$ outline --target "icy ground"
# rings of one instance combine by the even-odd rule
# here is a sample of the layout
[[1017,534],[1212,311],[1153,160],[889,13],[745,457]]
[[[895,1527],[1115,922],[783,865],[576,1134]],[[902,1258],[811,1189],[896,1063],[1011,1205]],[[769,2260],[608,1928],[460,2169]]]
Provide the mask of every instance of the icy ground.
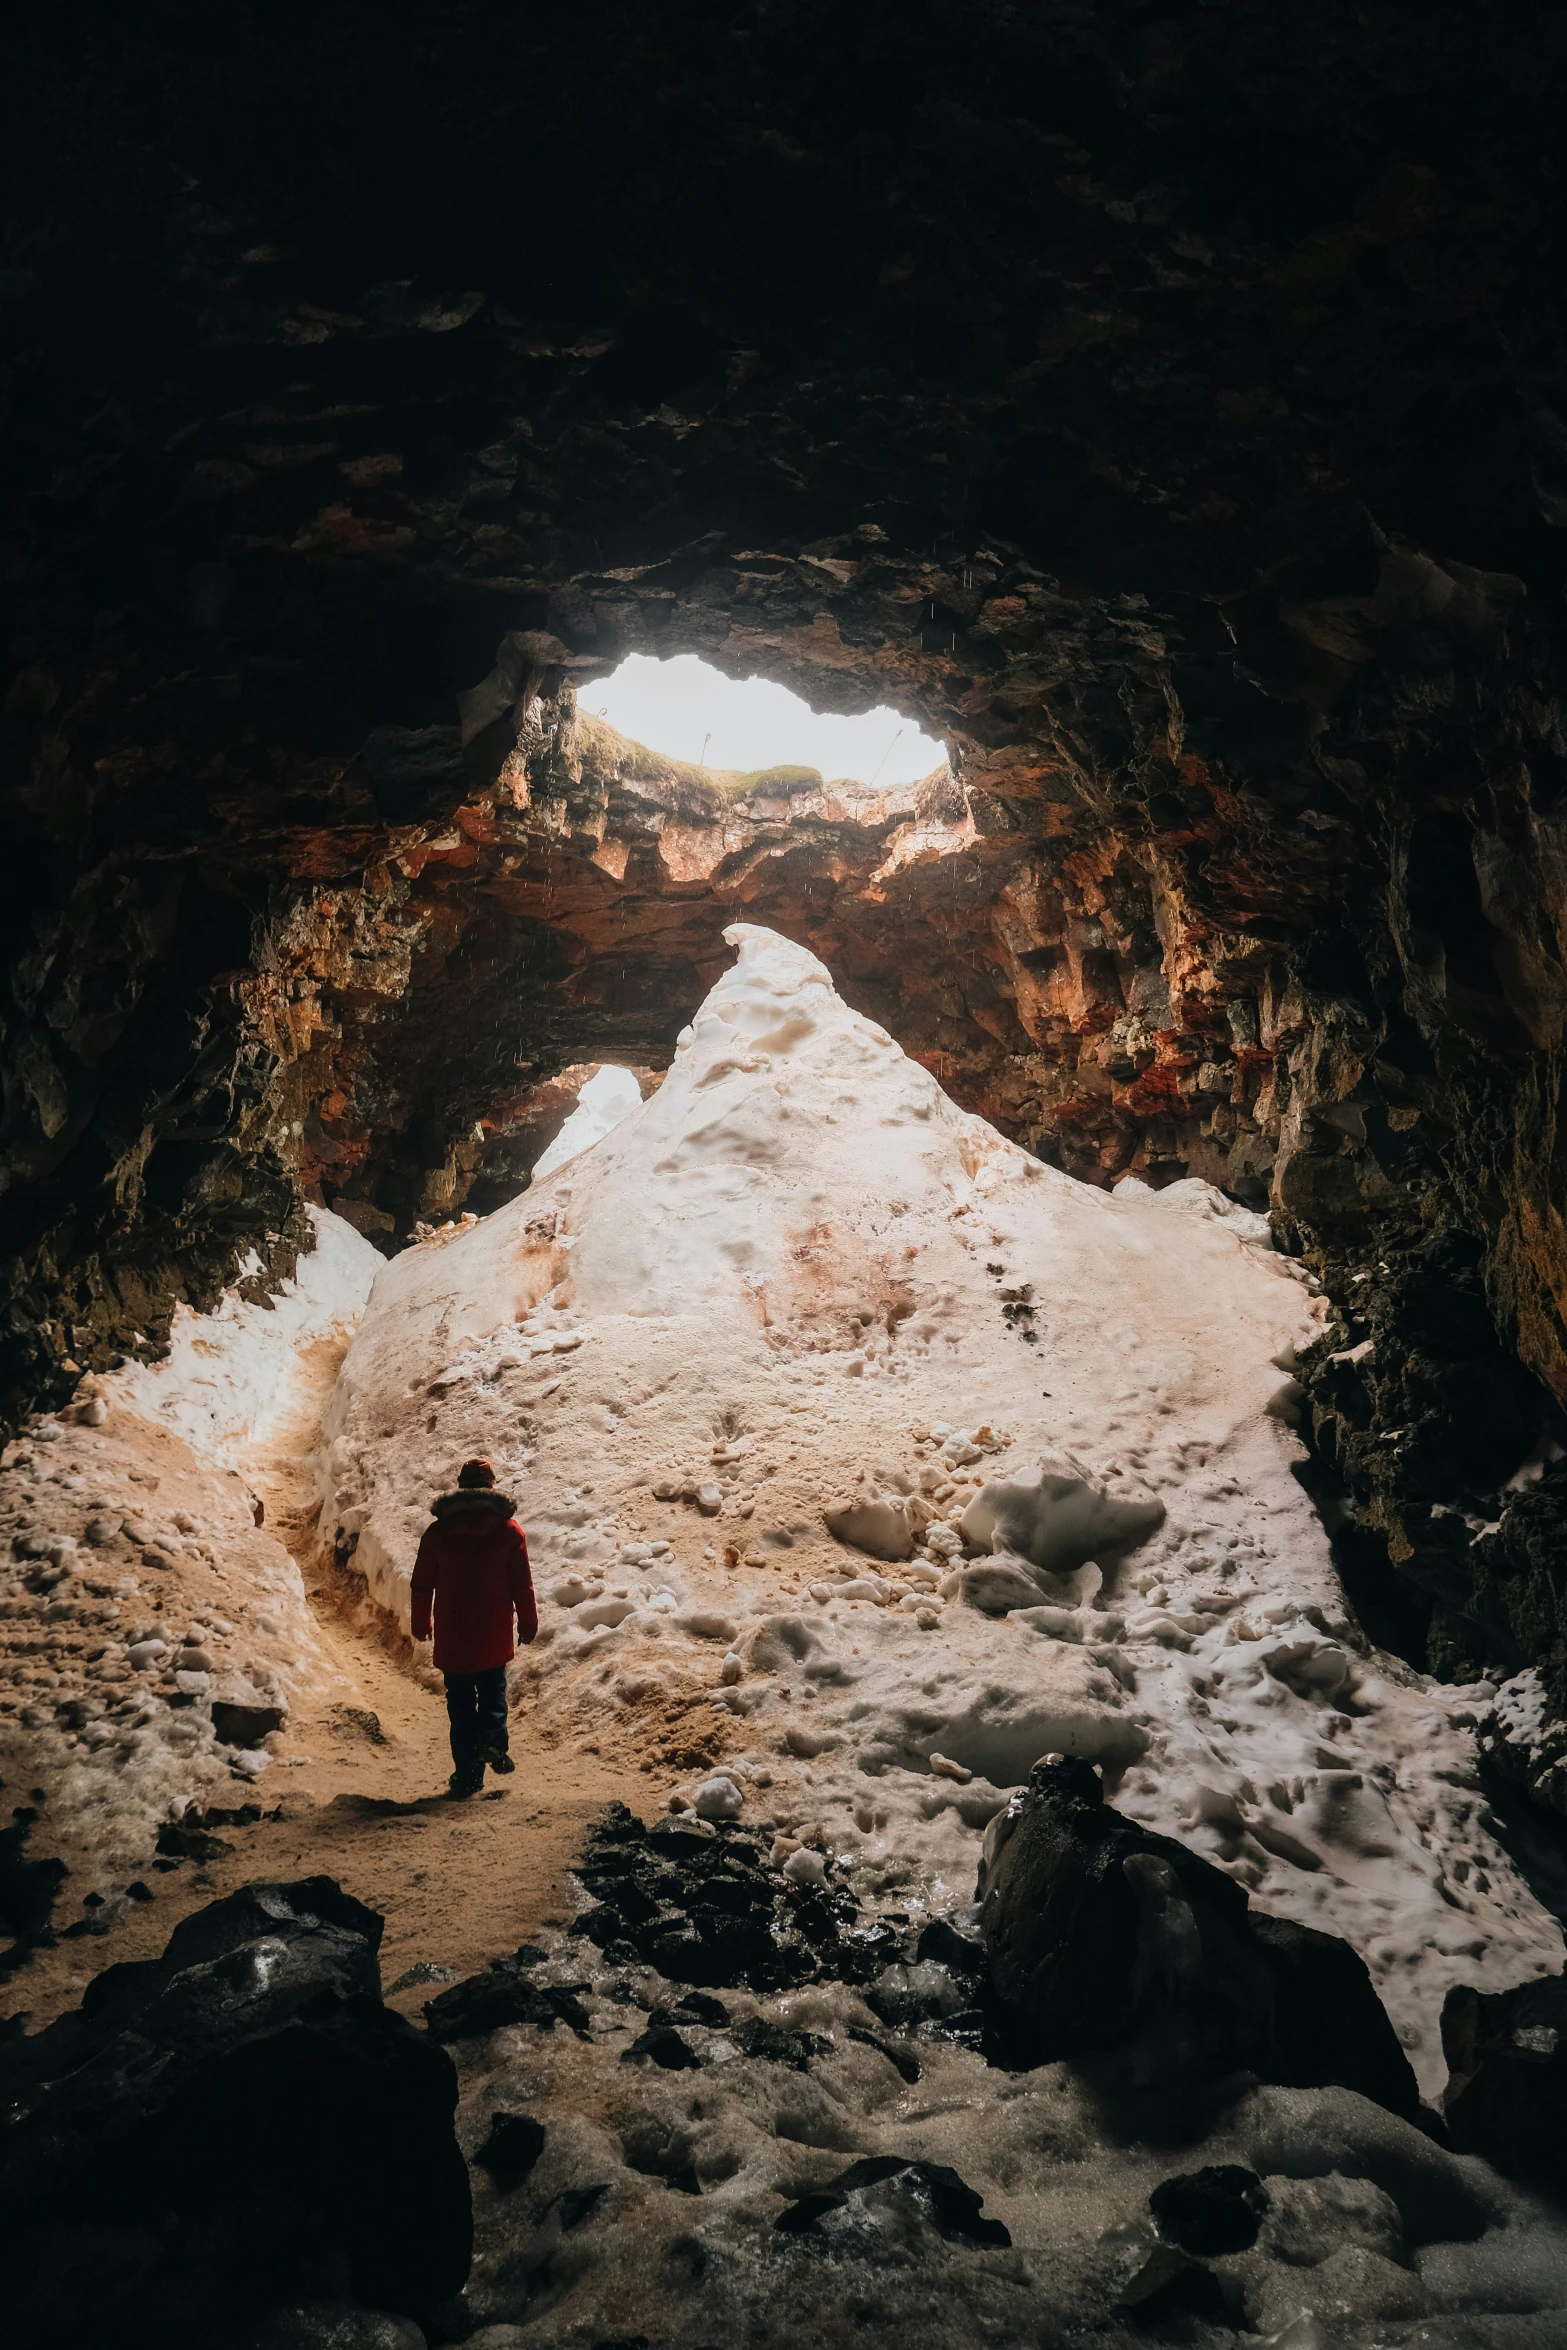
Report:
[[[842,1003],[821,963],[777,935],[742,924],[727,933],[739,955],[684,1035],[666,1084],[601,1141],[489,1218],[382,1265],[332,1403],[321,1467],[326,1510],[379,1603],[407,1621],[407,1578],[431,1499],[467,1452],[489,1452],[527,1525],[543,1604],[540,1642],[515,1668],[514,1702],[594,1751],[641,1752],[659,1790],[684,1759],[676,1800],[758,1830],[797,1876],[833,1860],[863,1900],[934,1912],[970,1902],[982,1829],[1038,1756],[1059,1749],[1097,1760],[1117,1806],[1202,1851],[1246,1885],[1257,1905],[1346,1935],[1364,1955],[1429,2097],[1443,2086],[1437,2017],[1454,1981],[1497,1989],[1562,1965],[1562,1934],[1489,1835],[1470,1728],[1495,1691],[1437,1685],[1367,1647],[1348,1621],[1320,1523],[1296,1480],[1288,1366],[1322,1312],[1296,1267],[1272,1253],[1265,1224],[1198,1182],[1101,1194],[1039,1164],[953,1104],[883,1031]],[[1008,1522],[974,1497],[997,1480],[1024,1486]]]

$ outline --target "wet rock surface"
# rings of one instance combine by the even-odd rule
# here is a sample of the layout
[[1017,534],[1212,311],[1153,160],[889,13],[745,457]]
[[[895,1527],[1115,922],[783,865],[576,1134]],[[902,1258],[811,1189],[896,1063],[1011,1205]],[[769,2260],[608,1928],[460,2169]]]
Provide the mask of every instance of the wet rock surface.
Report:
[[[254,2312],[345,2291],[382,2316],[380,2335],[342,2319],[341,2342],[365,2350],[402,2350],[416,2332],[396,2322],[437,2311],[463,2284],[472,2239],[467,2176],[451,2130],[458,2087],[448,2058],[381,2002],[376,1953],[383,1921],[325,1877],[288,1884],[254,1884],[183,1919],[160,1960],[115,1965],[95,1978],[79,2007],[36,2035],[12,2034],[0,2049],[5,2112],[0,2179],[12,2232],[7,2300],[23,2332],[85,2349],[110,2341],[196,2349],[238,2335]],[[338,2344],[339,2333],[284,2330],[276,2340]],[[415,2229],[402,2216],[414,2181],[421,2214]]]

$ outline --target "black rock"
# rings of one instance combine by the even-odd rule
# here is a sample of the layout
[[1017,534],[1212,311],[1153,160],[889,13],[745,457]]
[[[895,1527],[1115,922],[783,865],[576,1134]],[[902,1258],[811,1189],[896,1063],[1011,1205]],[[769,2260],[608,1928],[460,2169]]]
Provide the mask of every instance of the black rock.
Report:
[[1218,2165],[1175,2176],[1159,2185],[1149,2197],[1149,2206],[1161,2236],[1191,2254],[1209,2257],[1242,2251],[1254,2244],[1272,2201],[1255,2172],[1238,2165]]
[[784,2064],[803,2073],[813,2059],[832,2053],[832,2042],[822,2036],[781,2026],[764,2018],[752,2016],[732,2026],[729,2034],[745,2055],[752,2058]]
[[725,2028],[729,2022],[729,2014],[722,2002],[700,1991],[686,1992],[675,2004],[656,2006],[651,2012],[650,2021],[657,2024],[693,2025],[711,2028]]
[[796,2235],[819,2234],[818,2222],[829,2213],[845,2208],[847,2197],[826,2191],[809,2194],[796,2200],[774,2219],[773,2228],[780,2233]]
[[1210,2270],[1171,2245],[1156,2246],[1120,2292],[1119,2308],[1139,2322],[1156,2324],[1182,2313],[1221,2324],[1230,2316],[1220,2283]]
[[844,1979],[851,1981],[870,1980],[900,1955],[901,1937],[891,1925],[878,1921],[867,1927],[854,1927],[843,1933],[840,1942],[840,1962]]
[[167,1859],[193,1859],[203,1862],[227,1856],[234,1849],[231,1843],[196,1826],[173,1822],[164,1822],[159,1828],[155,1848],[158,1854]]
[[861,2028],[849,2026],[848,2037],[852,2040],[870,2047],[883,2056],[891,2063],[905,2082],[911,2085],[920,2079],[922,2068],[918,2055],[907,2043],[895,2041]]
[[1267,1970],[1248,1942],[1246,1894],[1231,1879],[1171,1839],[1151,1834],[1106,1805],[1093,1767],[1075,1760],[1034,1766],[1021,1804],[997,1821],[987,1839],[987,1878],[982,1914],[988,1957],[987,2008],[999,2054],[1012,2063],[1035,2065],[1117,2046],[1138,2033],[1173,2022],[1204,2065],[1219,2069],[1254,2063],[1266,2053],[1272,1998]]
[[701,2057],[677,2029],[666,2025],[653,2025],[636,2038],[622,2054],[622,2061],[650,2061],[666,2070],[697,2069],[701,2063]]
[[790,2235],[822,2235],[822,2221],[848,2208],[851,2197],[897,2180],[924,2220],[946,2240],[994,2248],[1009,2248],[1012,2238],[1003,2223],[982,2217],[983,2198],[948,2166],[890,2156],[874,2156],[858,2160],[822,2189],[800,2198],[773,2222],[775,2230]]
[[684,1816],[665,1818],[646,1831],[628,1815],[602,1818],[590,1831],[576,1872],[593,1902],[570,1929],[624,1964],[638,1958],[675,1982],[711,1989],[773,1991],[826,1976],[859,1981],[875,1969],[878,1951],[896,1940],[885,1928],[866,1934],[859,1928],[857,1906],[843,1888],[800,1888],[764,1864],[753,1840],[742,1831]]
[[1273,1983],[1273,2036],[1266,2077],[1285,2086],[1339,2086],[1351,2088],[1409,2120],[1420,2111],[1419,2088],[1408,2059],[1373,1984],[1365,1962],[1349,1943],[1312,1927],[1255,1911],[1250,1914],[1251,1937],[1266,1963]]
[[987,1947],[986,2042],[1003,2062],[1029,2066],[1137,2043],[1167,2083],[1249,2070],[1289,2086],[1347,2086],[1409,2119],[1419,2112],[1415,2080],[1363,1962],[1346,1942],[1251,1910],[1236,1882],[1173,1839],[1151,1834],[1104,1803],[1098,1775],[1086,1762],[1036,1764],[1024,1793],[987,1833],[982,1920]]
[[977,1926],[965,1928],[949,1917],[937,1917],[927,1923],[920,1934],[916,1948],[916,1959],[920,1962],[932,1961],[944,1965],[957,1976],[980,1977],[986,1972],[986,1941]]
[[501,2111],[492,2112],[490,2130],[484,2142],[475,2152],[474,2161],[489,2172],[498,2185],[511,2188],[532,2171],[542,2153],[547,2134],[545,2126],[532,2116]]
[[557,1985],[536,1986],[528,1971],[528,1963],[536,1963],[542,1954],[528,1945],[510,1959],[493,1962],[488,1970],[457,1983],[422,2006],[428,2032],[443,2043],[484,2035],[509,2025],[530,2024],[548,2030],[561,2021],[580,2037],[588,2036],[592,2019],[572,1989]]
[[1453,1988],[1444,2004],[1441,2029],[1449,2077],[1443,2111],[1452,2140],[1461,2151],[1481,2154],[1508,2175],[1560,2194],[1567,2177],[1567,1976],[1543,1977],[1498,1994],[1484,1994],[1466,1985]]
[[[371,2309],[416,2317],[446,2301],[464,2283],[472,2244],[467,2175],[452,2129],[457,2079],[447,2055],[378,2000],[376,1952],[382,1921],[324,1877],[296,1884],[254,1884],[181,1922],[161,1960],[110,1968],[80,2005],[42,2033],[0,2046],[0,2101],[10,2117],[0,2148],[0,2195],[13,2230],[6,2301],[19,2335],[76,2350],[194,2350],[210,2341],[213,2308],[227,2310],[235,2330],[262,2308],[315,2301],[345,2271],[355,2300]],[[123,2263],[100,2257],[106,2229],[135,2249]],[[418,2181],[420,2226],[405,2225],[409,2181]]]

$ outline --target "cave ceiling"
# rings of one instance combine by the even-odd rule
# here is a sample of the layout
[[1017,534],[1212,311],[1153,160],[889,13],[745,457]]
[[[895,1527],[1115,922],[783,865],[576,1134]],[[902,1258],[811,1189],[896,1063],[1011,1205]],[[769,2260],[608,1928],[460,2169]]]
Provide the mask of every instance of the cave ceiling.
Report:
[[[286,1273],[313,1196],[381,1242],[513,1192],[571,1103],[561,1072],[613,1058],[656,1073],[745,919],[795,935],[962,1100],[1042,1155],[1093,1181],[1202,1175],[1261,1207],[1341,1303],[1338,1358],[1302,1368],[1321,1473],[1354,1498],[1352,1542],[1401,1569],[1408,1644],[1457,1670],[1481,1655],[1567,1657],[1550,1476],[1506,1506],[1496,1497],[1567,1391],[1561,1033],[1567,1001],[1567,758],[1562,699],[1567,367],[1561,352],[1560,13],[1299,5],[660,8],[351,7],[165,12],[153,30],[82,4],[9,36],[6,475],[4,1385],[11,1415],[66,1397],[78,1372],[160,1344],[174,1304]],[[949,746],[951,766],[912,791],[714,791],[578,714],[574,694],[634,649],[775,677],[823,709],[893,704]]]

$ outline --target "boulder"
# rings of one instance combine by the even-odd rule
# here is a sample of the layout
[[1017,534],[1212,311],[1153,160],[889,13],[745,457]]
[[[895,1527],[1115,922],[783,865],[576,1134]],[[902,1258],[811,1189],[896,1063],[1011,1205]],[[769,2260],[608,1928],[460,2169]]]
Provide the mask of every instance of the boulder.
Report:
[[[381,2003],[377,1959],[382,1920],[323,1876],[296,1883],[255,1883],[180,1922],[161,1959],[113,1966],[91,1983],[80,2006],[37,2035],[10,2039],[0,2051],[0,2099],[9,2121],[0,2149],[0,2194],[14,2228],[6,2295],[19,2338],[47,2340],[65,2350],[196,2350],[214,2337],[216,2311],[233,2334],[269,2308],[307,2306],[347,2285],[355,2302],[393,2318],[420,2319],[461,2289],[472,2248],[467,2173],[453,2131],[456,2077],[445,2051]],[[418,2181],[420,2227],[403,2224],[410,2181]]]
[[987,1830],[981,1874],[987,2040],[1000,2060],[1024,2067],[1136,2044],[1149,2077],[1217,2077],[1244,2067],[1265,2080],[1296,2087],[1346,2086],[1407,2119],[1419,2112],[1415,2078],[1360,1957],[1347,1943],[1311,1928],[1251,1912],[1242,1887],[1178,1841],[1149,1832],[1108,1806],[1094,1766],[1073,1758],[1035,1765],[1028,1782]]
[[1267,2078],[1281,2085],[1299,2087],[1348,2086],[1407,2119],[1414,2120],[1421,2109],[1415,2074],[1373,1984],[1366,1963],[1348,1942],[1315,1928],[1255,1911],[1250,1918],[1252,1938],[1268,1967],[1274,1991],[1273,2043]]
[[1027,2067],[1117,2046],[1143,2031],[1175,2026],[1204,2070],[1254,2064],[1268,2048],[1272,1998],[1266,1967],[1248,1942],[1246,1893],[1229,1878],[1176,1842],[1143,1829],[1105,1804],[1098,1772],[1085,1761],[1036,1763],[1027,1786],[987,1833],[982,1921],[987,1947],[987,2016],[996,2051],[1006,2061]]
[[1149,2197],[1149,2209],[1162,2237],[1188,2254],[1209,2257],[1245,2251],[1254,2244],[1270,2208],[1271,2197],[1254,2171],[1237,2164],[1209,2165],[1165,2180]]
[[1450,2071],[1442,2106],[1452,2141],[1461,2151],[1483,2155],[1505,2174],[1559,2192],[1567,2173],[1567,1976],[1542,1978],[1493,1995],[1462,1985],[1449,1992],[1441,2018],[1443,2049]]

